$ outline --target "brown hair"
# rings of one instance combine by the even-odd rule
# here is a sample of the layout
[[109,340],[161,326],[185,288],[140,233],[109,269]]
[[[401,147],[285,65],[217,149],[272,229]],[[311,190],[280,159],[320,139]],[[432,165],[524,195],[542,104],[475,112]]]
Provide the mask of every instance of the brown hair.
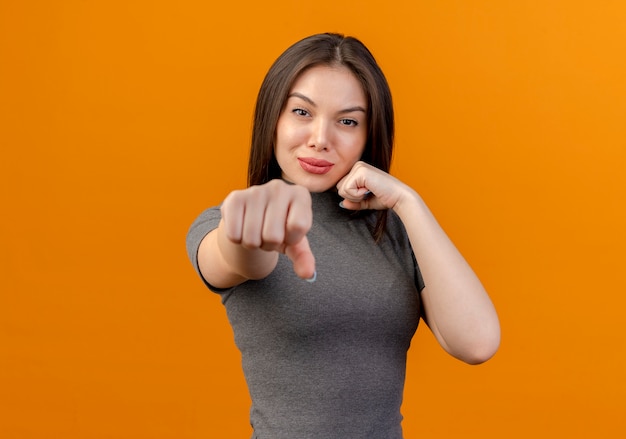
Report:
[[[387,172],[390,166],[393,146],[394,126],[394,117],[391,93],[385,77],[370,51],[357,38],[331,33],[325,33],[308,37],[294,44],[281,54],[270,68],[260,88],[257,99],[254,117],[251,147],[248,170],[248,186],[259,185],[281,176],[281,171],[274,154],[275,132],[279,117],[295,80],[306,70],[317,65],[343,66],[349,69],[361,83],[368,101],[368,136],[361,160]],[[386,221],[386,211],[380,211],[372,235],[378,241],[384,232]]]

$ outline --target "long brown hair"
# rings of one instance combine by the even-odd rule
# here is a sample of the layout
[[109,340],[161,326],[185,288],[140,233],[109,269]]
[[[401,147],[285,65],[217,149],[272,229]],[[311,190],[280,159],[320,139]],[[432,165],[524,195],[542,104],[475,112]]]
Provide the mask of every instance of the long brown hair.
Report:
[[[307,69],[318,65],[343,66],[349,69],[360,82],[368,100],[368,136],[361,160],[388,173],[390,167],[393,147],[394,127],[394,117],[391,93],[385,76],[367,47],[356,38],[333,33],[325,33],[311,36],[295,43],[279,56],[270,68],[260,88],[257,99],[254,117],[248,172],[248,186],[263,184],[273,179],[281,177],[281,170],[276,160],[274,152],[275,132],[279,117],[295,80]],[[385,211],[380,211],[372,235],[378,241],[384,232],[387,216]]]

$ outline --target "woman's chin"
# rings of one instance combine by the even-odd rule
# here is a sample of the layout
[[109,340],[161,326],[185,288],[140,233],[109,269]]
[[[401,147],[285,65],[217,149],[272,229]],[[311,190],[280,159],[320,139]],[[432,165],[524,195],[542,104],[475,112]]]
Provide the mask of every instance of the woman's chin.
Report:
[[320,178],[320,176],[304,176],[301,178],[291,178],[287,176],[283,175],[282,179],[290,183],[306,187],[310,192],[315,193],[325,192],[330,189],[334,189],[337,182],[331,179],[327,178]]

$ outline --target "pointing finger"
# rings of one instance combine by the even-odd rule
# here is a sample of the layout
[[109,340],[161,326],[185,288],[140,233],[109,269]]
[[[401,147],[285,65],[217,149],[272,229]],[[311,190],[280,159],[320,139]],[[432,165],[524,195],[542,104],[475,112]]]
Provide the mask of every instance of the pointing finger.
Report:
[[291,245],[285,246],[285,253],[293,263],[294,271],[300,278],[308,280],[314,280],[316,273],[315,259],[306,236],[304,236],[298,243]]

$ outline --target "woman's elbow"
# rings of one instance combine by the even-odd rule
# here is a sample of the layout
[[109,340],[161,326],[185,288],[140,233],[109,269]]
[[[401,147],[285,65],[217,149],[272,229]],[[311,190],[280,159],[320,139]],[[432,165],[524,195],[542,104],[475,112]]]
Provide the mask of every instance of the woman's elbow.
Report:
[[454,356],[467,364],[474,365],[482,364],[492,358],[496,353],[500,345],[500,332],[499,329],[490,334],[480,337],[467,344],[463,349]]

